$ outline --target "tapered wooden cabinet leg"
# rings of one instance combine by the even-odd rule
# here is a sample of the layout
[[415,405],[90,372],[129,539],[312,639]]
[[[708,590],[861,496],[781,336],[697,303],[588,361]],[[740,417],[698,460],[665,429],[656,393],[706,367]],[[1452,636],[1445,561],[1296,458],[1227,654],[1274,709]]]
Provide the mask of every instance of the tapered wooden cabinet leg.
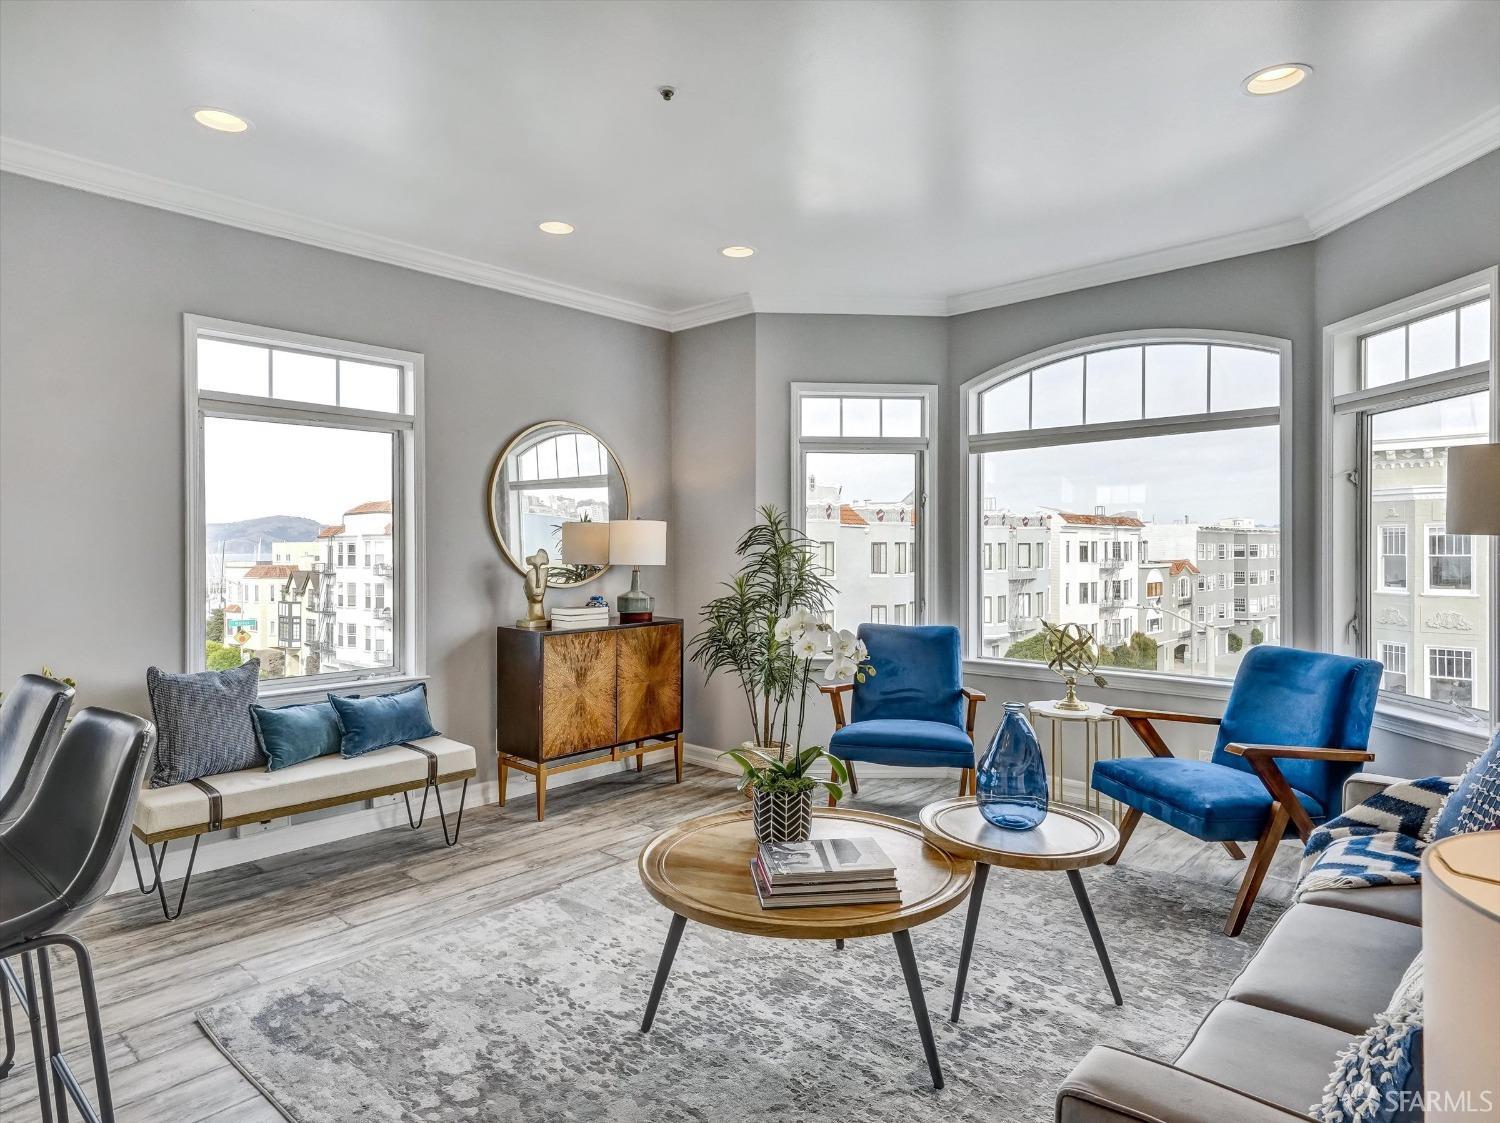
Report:
[[1233,907],[1224,929],[1226,935],[1234,937],[1240,934],[1288,824],[1290,816],[1280,802],[1272,803],[1270,819],[1265,830],[1257,843],[1248,865]]
[[1134,808],[1128,808],[1118,827],[1120,839],[1119,844],[1106,864],[1113,865],[1118,863],[1132,834],[1143,814],[1141,810]]
[[675,783],[681,783],[683,776],[683,741],[680,734],[675,737],[674,755],[675,775]]
[[498,761],[498,805],[503,808],[506,804],[509,767],[504,756],[499,756]]
[[[635,757],[635,769],[639,774],[643,769],[643,755],[638,751]],[[641,742],[637,741],[635,745],[636,750],[641,750]]]
[[543,821],[545,816],[546,784],[546,771],[544,767],[538,767],[536,775],[536,817],[538,822]]

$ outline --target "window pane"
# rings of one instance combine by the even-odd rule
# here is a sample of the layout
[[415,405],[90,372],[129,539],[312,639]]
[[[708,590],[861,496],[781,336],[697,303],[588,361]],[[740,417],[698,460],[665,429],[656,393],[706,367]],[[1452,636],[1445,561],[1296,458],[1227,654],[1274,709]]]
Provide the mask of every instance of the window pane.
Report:
[[[1045,660],[1045,642],[1039,621],[1081,624],[1106,650],[1102,666],[1231,678],[1245,651],[1260,643],[1280,643],[1282,631],[1279,526],[1279,430],[1275,425],[1218,432],[1132,438],[1106,442],[986,453],[981,456],[980,544],[995,558],[1004,542],[1012,569],[981,570],[979,596],[991,598],[991,622],[982,626],[980,656]],[[1021,568],[1018,560],[1027,553],[1046,559],[1040,568]],[[1009,597],[1005,614],[993,609],[1000,596]]]
[[394,566],[397,515],[392,504],[394,441],[392,434],[281,423],[208,417],[204,419],[204,465],[207,667],[225,669],[258,656],[263,678],[290,678],[349,671],[376,672],[394,666],[396,619],[400,609]]
[[1401,381],[1406,377],[1406,327],[1398,327],[1366,338],[1363,342],[1363,387],[1370,388]]
[[393,413],[401,411],[400,387],[401,368],[378,364],[370,364],[340,360],[339,404],[352,408]]
[[1413,378],[1451,369],[1457,365],[1457,312],[1450,311],[1410,324],[1408,328],[1408,344],[1409,348],[1408,377]]
[[271,353],[272,368],[271,393],[275,398],[322,404],[337,404],[335,360],[329,357],[277,350]]
[[1368,519],[1374,563],[1369,568],[1371,622],[1365,650],[1384,664],[1383,688],[1419,698],[1452,703],[1484,713],[1491,709],[1486,672],[1490,664],[1495,624],[1488,568],[1493,539],[1449,533],[1443,523],[1447,452],[1450,445],[1487,441],[1489,393],[1479,392],[1373,415]]
[[1078,425],[1083,422],[1083,357],[1078,357],[1038,368],[1033,373],[1032,428]]
[[1030,428],[1030,374],[1012,378],[983,393],[980,398],[981,422],[981,432],[987,433],[1021,431]]
[[888,437],[922,437],[922,403],[920,399],[887,398],[882,400],[882,435]]
[[1210,405],[1214,412],[1275,406],[1279,403],[1280,358],[1278,353],[1239,347],[1213,346],[1210,355],[1211,372]]
[[1177,345],[1152,345],[1145,349],[1145,399],[1146,417],[1158,417],[1206,412],[1208,407],[1208,347],[1199,344]]
[[1086,358],[1087,393],[1086,397],[1087,423],[1139,419],[1142,414],[1142,347],[1126,347],[1091,353]]
[[880,436],[880,400],[873,398],[843,398],[843,419],[842,436]]
[[1490,300],[1486,299],[1459,309],[1460,331],[1460,365],[1488,361],[1490,349]]
[[804,436],[840,436],[840,402],[839,398],[815,397],[803,397],[801,403],[801,431]]
[[915,603],[917,588],[916,512],[913,503],[916,487],[917,456],[912,453],[809,453],[806,457],[806,534],[817,546],[818,557],[836,588],[834,622],[837,627],[853,629],[863,622],[885,622],[894,618],[894,606]]
[[266,396],[269,392],[269,352],[266,348],[199,337],[197,348],[197,374],[200,389],[245,395]]

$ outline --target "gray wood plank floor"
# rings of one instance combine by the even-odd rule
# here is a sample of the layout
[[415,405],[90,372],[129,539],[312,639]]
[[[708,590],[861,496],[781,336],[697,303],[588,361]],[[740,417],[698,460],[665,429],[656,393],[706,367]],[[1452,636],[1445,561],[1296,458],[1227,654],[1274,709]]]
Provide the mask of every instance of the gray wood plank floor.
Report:
[[[119,895],[101,902],[76,931],[94,955],[117,1115],[123,1121],[249,1123],[281,1118],[201,1033],[192,1017],[195,1008],[335,959],[516,902],[608,866],[634,861],[641,846],[657,831],[691,816],[741,804],[727,775],[689,766],[682,785],[673,785],[670,764],[648,765],[644,773],[627,772],[558,789],[549,796],[547,822],[537,824],[530,798],[512,799],[509,807],[469,807],[458,847],[446,849],[435,822],[417,832],[396,828],[194,877],[184,916],[170,925],[162,920],[155,898]],[[1244,868],[1222,851],[1145,819],[1132,840],[1123,864],[1209,884],[1236,885]],[[925,803],[957,793],[947,781],[869,777],[847,805],[913,818]],[[9,1123],[40,1118],[28,1034],[19,1022],[15,1070],[0,1085],[0,1117]],[[77,991],[69,961],[56,960],[60,1014],[70,1062],[91,1093],[93,1086]],[[1285,900],[1291,895],[1299,849],[1284,843],[1261,895]]]

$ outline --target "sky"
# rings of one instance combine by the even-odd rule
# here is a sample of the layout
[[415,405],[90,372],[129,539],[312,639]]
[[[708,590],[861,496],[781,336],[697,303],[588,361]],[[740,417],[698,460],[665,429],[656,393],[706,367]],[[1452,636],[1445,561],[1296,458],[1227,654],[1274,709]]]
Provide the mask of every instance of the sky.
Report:
[[340,522],[344,512],[362,502],[392,498],[392,434],[210,417],[204,419],[205,517],[210,524],[271,515],[303,516],[329,526]]

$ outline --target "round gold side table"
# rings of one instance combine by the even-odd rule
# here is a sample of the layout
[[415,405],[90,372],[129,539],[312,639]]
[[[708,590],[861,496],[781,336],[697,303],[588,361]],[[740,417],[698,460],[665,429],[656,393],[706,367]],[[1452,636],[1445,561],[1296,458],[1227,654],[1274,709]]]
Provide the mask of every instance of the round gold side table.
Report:
[[[1120,759],[1122,755],[1120,719],[1114,716],[1107,705],[1088,701],[1085,710],[1058,709],[1060,699],[1029,702],[1028,711],[1033,720],[1046,719],[1050,724],[1050,764],[1051,794],[1054,801],[1063,802],[1063,748],[1061,732],[1064,723],[1082,723],[1084,727],[1084,745],[1085,753],[1082,807],[1103,815],[1103,797],[1091,787],[1092,768],[1102,757],[1100,727],[1107,724],[1110,730],[1109,747],[1112,759]],[[1112,822],[1118,822],[1118,805],[1111,801],[1110,816]]]

